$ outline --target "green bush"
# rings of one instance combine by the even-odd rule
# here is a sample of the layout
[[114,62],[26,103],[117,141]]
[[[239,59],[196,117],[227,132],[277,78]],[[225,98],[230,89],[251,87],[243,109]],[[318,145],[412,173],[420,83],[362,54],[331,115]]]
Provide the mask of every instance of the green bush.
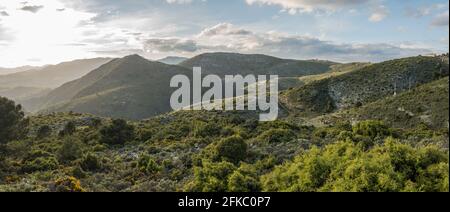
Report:
[[372,139],[374,139],[378,137],[386,137],[392,135],[392,133],[388,126],[387,126],[381,121],[374,121],[370,120],[368,121],[364,121],[359,123],[354,126],[353,127],[353,132],[355,135],[359,135],[369,137]]
[[100,130],[101,136],[101,142],[106,144],[113,145],[122,145],[129,141],[133,140],[135,136],[135,133],[134,126],[128,124],[125,120],[119,119],[115,120],[113,120],[112,124],[103,128]]
[[304,192],[327,191],[341,192],[345,191],[356,192],[387,192],[410,191],[435,191],[448,192],[448,153],[435,147],[420,147],[414,148],[388,137],[385,144],[366,150],[362,146],[352,142],[342,142],[328,145],[324,149],[314,148],[305,153],[298,156],[293,162],[285,164],[276,168],[270,173],[261,178],[262,186],[264,191],[291,191]]
[[195,192],[226,192],[228,189],[228,177],[237,169],[232,163],[226,162],[215,163],[203,161],[203,167],[198,167],[194,168],[194,180],[188,183],[185,188],[186,191]]
[[141,156],[138,163],[139,170],[144,173],[149,174],[155,174],[161,171],[162,169],[162,168],[155,160],[155,159],[147,155],[143,155],[145,156]]
[[51,136],[52,132],[52,129],[47,125],[43,125],[45,126],[42,126],[38,129],[37,134],[37,139],[41,139]]
[[82,147],[81,143],[77,140],[73,139],[66,139],[61,147],[58,152],[58,157],[61,162],[70,162],[78,159],[82,157],[83,152],[82,151]]
[[59,132],[59,136],[63,137],[68,136],[69,136],[73,135],[76,131],[76,125],[73,121],[69,121],[69,123],[68,121],[64,127],[64,129]]
[[203,166],[194,168],[194,179],[185,185],[185,191],[198,192],[256,192],[260,191],[260,185],[256,169],[252,166],[248,164],[243,164],[238,168],[230,162],[223,162],[215,163],[207,161],[203,161]]
[[49,157],[38,157],[34,159],[28,160],[24,162],[22,168],[22,172],[27,173],[31,173],[39,171],[45,171],[54,170],[58,168],[59,164],[56,158],[52,156],[47,156]]
[[93,171],[91,172],[99,171],[101,168],[102,170],[102,164],[100,160],[96,155],[92,153],[89,153],[85,155],[80,162],[80,167],[85,171]]
[[233,136],[233,137],[226,138],[217,143],[215,147],[215,158],[218,159],[228,161],[236,164],[245,159],[247,155],[247,145],[243,139],[241,137],[237,136]]
[[294,132],[290,130],[284,129],[272,129],[263,133],[259,138],[263,140],[264,142],[273,143],[280,143],[289,142],[295,140],[296,136]]
[[215,137],[220,135],[221,133],[221,127],[216,123],[194,122],[194,130],[193,132],[195,137]]
[[233,173],[228,177],[228,191],[231,192],[257,192],[261,190],[260,186],[258,174],[256,170],[253,166],[246,164],[241,164],[241,166]]

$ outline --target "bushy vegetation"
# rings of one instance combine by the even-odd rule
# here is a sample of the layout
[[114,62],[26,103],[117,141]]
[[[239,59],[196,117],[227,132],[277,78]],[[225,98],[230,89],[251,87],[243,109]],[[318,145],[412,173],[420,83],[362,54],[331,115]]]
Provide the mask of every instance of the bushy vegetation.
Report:
[[377,146],[367,151],[357,144],[350,142],[340,142],[329,145],[322,149],[313,148],[304,154],[296,157],[294,161],[278,167],[272,172],[262,177],[263,191],[291,191],[302,192],[325,191],[381,192],[404,191],[432,191],[449,192],[448,153],[440,151],[438,147],[431,146],[416,148],[403,144],[389,137],[385,144]]
[[[9,112],[0,114],[0,123],[6,127],[0,128],[1,141],[0,150],[0,191],[42,191],[65,192],[102,191],[193,191],[197,192],[322,191],[449,191],[448,121],[448,105],[441,98],[448,90],[441,80],[422,88],[412,89],[393,98],[389,97],[373,104],[386,106],[376,107],[363,101],[350,110],[340,110],[335,119],[324,124],[317,124],[318,117],[332,119],[325,113],[337,111],[341,105],[336,103],[327,86],[335,86],[335,77],[345,81],[351,71],[345,70],[334,77],[320,78],[327,81],[324,87],[315,87],[317,79],[298,89],[313,89],[316,93],[296,95],[297,89],[291,89],[286,96],[295,100],[307,99],[310,103],[282,106],[280,120],[272,122],[259,122],[257,114],[244,111],[179,111],[140,121],[100,118],[92,115],[73,113],[58,113],[32,116],[27,120],[20,108],[11,101],[2,99],[0,109]],[[406,98],[418,97],[414,100],[429,101],[430,109],[420,102],[418,110],[402,105],[413,104]],[[411,59],[405,61],[395,61],[394,65],[404,65],[400,72],[410,73],[408,65]],[[394,116],[395,111],[416,115],[408,120],[403,116]],[[383,114],[388,118],[365,115],[365,111]],[[364,65],[360,71],[373,70],[373,65]],[[431,63],[427,58],[422,63]],[[424,91],[430,92],[429,99]],[[432,124],[436,120],[443,123]],[[389,111],[382,112],[385,107]]]

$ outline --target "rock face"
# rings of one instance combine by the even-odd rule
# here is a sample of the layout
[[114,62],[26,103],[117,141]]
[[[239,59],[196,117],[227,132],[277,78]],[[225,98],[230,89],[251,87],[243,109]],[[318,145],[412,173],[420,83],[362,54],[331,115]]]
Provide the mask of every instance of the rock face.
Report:
[[449,72],[448,60],[444,60],[442,55],[438,57],[415,57],[396,60],[386,62],[372,65],[350,73],[318,81],[302,87],[288,91],[284,99],[286,104],[294,109],[302,108],[300,112],[327,113],[343,109],[360,106],[388,96],[398,94],[412,89],[420,85],[448,76]]

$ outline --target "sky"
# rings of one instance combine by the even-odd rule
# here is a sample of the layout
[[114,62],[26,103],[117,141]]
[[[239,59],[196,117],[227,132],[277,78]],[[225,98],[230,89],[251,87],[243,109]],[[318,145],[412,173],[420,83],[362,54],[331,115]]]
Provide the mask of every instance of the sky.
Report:
[[132,54],[138,54],[149,59],[157,59],[169,56],[179,56],[190,57],[207,52],[234,52],[250,54],[256,53],[295,59],[320,59],[341,62],[378,62],[396,58],[434,53],[447,53],[449,48],[449,1],[443,0],[240,0],[0,0],[0,67],[14,67],[26,65],[43,65],[78,59],[98,57],[120,57]]

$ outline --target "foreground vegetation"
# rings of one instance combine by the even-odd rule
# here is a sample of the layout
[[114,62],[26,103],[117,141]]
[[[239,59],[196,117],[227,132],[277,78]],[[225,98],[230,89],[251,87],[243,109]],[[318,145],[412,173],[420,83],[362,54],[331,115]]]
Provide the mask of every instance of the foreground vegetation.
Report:
[[20,108],[11,101],[1,98],[0,133],[1,137],[0,172],[0,191],[55,191],[59,192],[108,191],[233,191],[238,192],[263,191],[449,191],[448,127],[438,130],[425,128],[394,129],[379,121],[363,121],[353,125],[345,122],[326,127],[307,126],[283,120],[266,123],[259,122],[250,114],[242,112],[177,112],[139,122],[129,122],[122,120],[111,120],[83,114],[64,113],[36,116],[25,119]]

